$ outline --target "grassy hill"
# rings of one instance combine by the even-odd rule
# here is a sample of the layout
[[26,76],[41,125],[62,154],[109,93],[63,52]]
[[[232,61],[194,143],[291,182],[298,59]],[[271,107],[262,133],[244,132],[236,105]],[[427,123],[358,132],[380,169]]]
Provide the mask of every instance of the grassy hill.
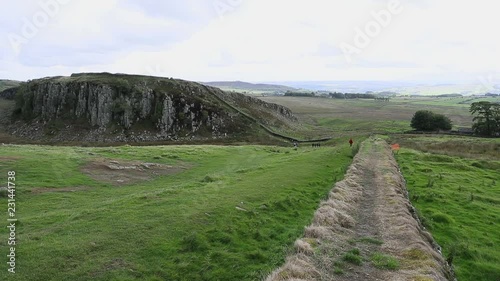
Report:
[[20,81],[8,80],[0,80],[0,92],[1,92],[7,89],[19,86],[21,82]]
[[258,139],[262,134],[262,125],[279,128],[289,126],[295,119],[291,111],[281,106],[264,102],[260,100],[237,93],[227,94],[217,88],[183,80],[136,75],[101,73],[74,74],[69,77],[50,77],[32,80],[22,85],[17,92],[14,116],[19,123],[14,131],[21,137],[37,140],[61,142],[69,141],[114,142],[139,142],[207,140],[212,139],[230,138],[236,141],[251,138]]
[[203,82],[203,84],[211,86],[220,88],[220,89],[228,91],[245,92],[256,94],[270,93],[281,92],[283,93],[287,91],[294,91],[299,90],[292,87],[280,85],[268,84],[255,84],[246,82],[238,81],[220,81],[218,82]]

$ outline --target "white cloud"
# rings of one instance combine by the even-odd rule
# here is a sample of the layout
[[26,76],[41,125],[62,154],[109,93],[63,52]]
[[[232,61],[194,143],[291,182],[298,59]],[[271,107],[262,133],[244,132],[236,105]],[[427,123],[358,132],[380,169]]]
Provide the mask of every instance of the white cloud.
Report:
[[[240,80],[259,81],[282,80],[435,80],[439,78],[445,80],[476,79],[478,74],[491,73],[496,76],[500,57],[496,52],[500,47],[500,40],[495,32],[496,2],[489,0],[462,2],[448,0],[411,2],[407,0],[400,0],[404,11],[393,16],[389,25],[382,30],[360,54],[355,56],[352,64],[348,64],[339,47],[342,42],[352,42],[357,28],[363,29],[373,18],[372,13],[385,9],[390,0],[362,0],[356,1],[334,0],[288,1],[241,0],[227,3],[237,3],[219,19],[212,1],[163,2],[156,8],[153,1],[129,3],[115,0],[99,1],[73,0],[29,45],[20,57],[2,54],[0,58],[10,63],[0,65],[0,74],[13,78],[33,78],[43,73],[89,71],[107,71],[165,75],[194,80]],[[181,11],[175,16],[162,16],[160,11]],[[33,14],[33,8],[17,7],[16,14],[24,10]],[[14,20],[10,30],[20,22]]]

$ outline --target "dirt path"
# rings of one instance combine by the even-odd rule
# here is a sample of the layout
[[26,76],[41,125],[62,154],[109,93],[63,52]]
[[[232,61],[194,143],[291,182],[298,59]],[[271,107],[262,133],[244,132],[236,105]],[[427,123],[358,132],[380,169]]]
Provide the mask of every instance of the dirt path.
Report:
[[389,146],[381,139],[371,138],[363,143],[359,152],[345,176],[344,180],[336,184],[331,192],[327,201],[323,202],[315,214],[312,224],[305,229],[304,237],[295,243],[295,254],[288,257],[285,265],[273,272],[266,280],[270,281],[287,280],[410,280],[420,281],[429,280],[451,280],[450,274],[446,264],[439,252],[434,249],[434,242],[430,234],[422,229],[418,222],[413,216],[413,208],[407,199],[405,185]]

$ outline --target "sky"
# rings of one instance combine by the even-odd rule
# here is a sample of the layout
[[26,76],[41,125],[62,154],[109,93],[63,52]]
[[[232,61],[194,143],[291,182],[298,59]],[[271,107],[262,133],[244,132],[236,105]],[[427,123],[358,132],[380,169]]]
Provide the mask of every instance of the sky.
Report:
[[253,82],[286,81],[413,81],[428,83],[500,82],[500,38],[496,29],[498,25],[498,3],[493,0],[460,1],[452,0],[310,0],[306,1],[284,0],[79,0],[0,0],[3,8],[0,12],[0,78],[22,80],[84,72],[130,73],[179,78],[196,81],[210,81],[237,80]]

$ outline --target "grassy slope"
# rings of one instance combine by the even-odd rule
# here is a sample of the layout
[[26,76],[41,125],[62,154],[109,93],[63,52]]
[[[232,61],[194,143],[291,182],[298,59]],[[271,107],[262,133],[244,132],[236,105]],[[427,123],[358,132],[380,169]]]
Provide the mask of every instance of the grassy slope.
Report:
[[[421,214],[424,223],[431,231],[438,242],[443,248],[443,252],[446,257],[455,252],[453,263],[459,280],[487,280],[491,281],[500,280],[500,211],[500,156],[500,140],[490,140],[467,138],[441,138],[421,137],[406,142],[402,150],[398,153],[397,158],[407,182],[410,198]],[[435,152],[426,153],[408,148],[406,146]],[[480,153],[485,148],[491,150]],[[436,146],[441,147],[440,151],[436,150]]]
[[0,80],[0,92],[10,88],[17,87],[22,82],[11,80]]
[[[87,148],[24,146],[0,146],[0,155],[11,158],[0,163],[0,175],[5,175],[7,170],[15,170],[17,174],[17,213],[20,220],[18,227],[18,272],[12,280],[255,280],[282,263],[287,245],[291,245],[309,222],[320,200],[326,196],[335,180],[340,179],[351,159],[349,148],[345,145],[318,149],[302,148],[298,150],[260,146],[230,147],[207,146]],[[79,166],[94,157],[106,157],[116,159],[129,159],[192,166],[189,170],[176,175],[164,176],[151,181],[124,187],[117,187],[94,181],[79,171]],[[30,189],[37,187],[63,188],[77,186],[91,188],[75,192],[50,192],[39,194],[30,193]],[[2,254],[6,252],[6,240],[0,241]],[[0,228],[0,236],[5,238],[7,229]],[[0,279],[5,280],[6,270],[0,270]],[[245,208],[248,212],[236,210],[236,205]],[[6,206],[6,199],[1,198],[1,205]]]

